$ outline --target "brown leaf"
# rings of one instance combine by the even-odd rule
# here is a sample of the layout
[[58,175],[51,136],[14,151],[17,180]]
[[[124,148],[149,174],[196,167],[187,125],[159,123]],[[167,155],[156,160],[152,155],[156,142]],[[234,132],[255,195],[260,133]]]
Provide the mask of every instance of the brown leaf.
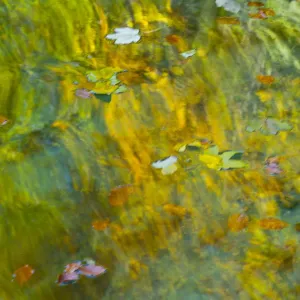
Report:
[[273,76],[265,75],[259,75],[256,77],[259,82],[263,84],[269,85],[273,83],[274,83],[275,79]]
[[220,24],[232,24],[230,25],[240,24],[240,20],[238,18],[232,17],[218,17],[217,19],[217,23]]
[[259,221],[259,227],[266,230],[280,230],[285,228],[288,227],[288,223],[285,222],[281,220],[274,218],[270,217],[270,218],[263,219]]
[[14,272],[13,277],[20,285],[22,285],[28,281],[32,275],[33,275],[34,271],[31,266],[27,265],[24,265],[24,266],[18,269]]
[[129,197],[133,192],[133,186],[131,185],[120,185],[122,186],[118,186],[111,190],[109,197],[109,201],[110,205],[115,206],[121,206],[125,204],[123,203],[126,203]]
[[110,221],[108,220],[100,221],[102,220],[97,220],[93,222],[92,225],[93,228],[98,231],[102,231],[106,229],[109,225]]
[[247,6],[248,4],[248,7],[259,7],[264,6],[264,3],[260,2],[254,2],[256,1],[252,2],[248,2]]
[[229,217],[228,222],[228,226],[229,230],[234,232],[238,232],[242,230],[248,226],[249,221],[249,217],[246,215],[242,213],[238,214],[234,214]]

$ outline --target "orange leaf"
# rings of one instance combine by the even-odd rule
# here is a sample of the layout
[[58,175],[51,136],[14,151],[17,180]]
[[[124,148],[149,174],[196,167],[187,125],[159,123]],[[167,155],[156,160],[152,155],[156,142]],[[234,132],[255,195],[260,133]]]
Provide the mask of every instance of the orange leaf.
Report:
[[236,24],[240,24],[240,20],[238,18],[232,17],[218,17],[217,19],[217,23],[220,24],[229,24],[233,25]]
[[181,38],[177,35],[172,34],[165,37],[165,38],[168,43],[172,44],[176,44],[180,42]]
[[260,12],[262,12],[268,16],[275,16],[275,11],[273,9],[267,8],[262,8],[261,7]]
[[115,206],[122,206],[128,200],[129,196],[129,195],[133,193],[133,186],[131,185],[121,185],[123,186],[119,186],[111,190],[109,197],[109,201],[110,205]]
[[0,126],[4,126],[5,125],[9,122],[8,118],[7,118],[4,116],[0,115]]
[[259,221],[259,224],[260,228],[268,230],[280,230],[284,228],[288,227],[288,223],[285,222],[281,220],[274,218],[270,217],[270,218],[263,219]]
[[248,4],[248,7],[259,7],[264,6],[264,3],[260,2],[248,2],[247,6]]
[[263,84],[269,85],[273,83],[275,80],[276,79],[272,76],[266,75],[259,75],[255,78],[257,78],[257,80]]
[[93,228],[98,231],[102,231],[106,229],[109,225],[110,221],[109,223],[109,220],[99,221],[101,220],[97,220],[93,222],[92,225]]
[[16,270],[13,275],[14,279],[21,285],[22,285],[28,281],[32,275],[33,275],[34,271],[29,265],[24,265],[24,266]]
[[240,214],[234,214],[229,217],[228,222],[228,227],[230,231],[236,232],[240,231],[248,226],[249,221],[249,217],[246,215],[242,213]]

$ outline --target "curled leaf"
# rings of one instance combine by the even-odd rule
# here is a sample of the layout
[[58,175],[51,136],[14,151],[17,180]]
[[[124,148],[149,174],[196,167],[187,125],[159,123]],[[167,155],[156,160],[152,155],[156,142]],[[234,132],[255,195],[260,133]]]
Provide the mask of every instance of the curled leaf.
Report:
[[79,268],[79,272],[78,273],[87,277],[95,277],[100,275],[106,272],[106,270],[103,266],[91,265],[84,265]]

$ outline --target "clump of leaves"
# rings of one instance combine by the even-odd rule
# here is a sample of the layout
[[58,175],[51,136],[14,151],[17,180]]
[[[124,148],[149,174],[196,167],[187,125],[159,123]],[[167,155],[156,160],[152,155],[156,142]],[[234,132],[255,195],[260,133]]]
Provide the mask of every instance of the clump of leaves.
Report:
[[278,132],[283,131],[289,131],[293,129],[293,126],[286,122],[281,121],[274,118],[268,118],[263,121],[261,120],[254,120],[246,127],[246,131],[248,132],[252,132],[259,131],[263,134],[268,135],[276,135]]

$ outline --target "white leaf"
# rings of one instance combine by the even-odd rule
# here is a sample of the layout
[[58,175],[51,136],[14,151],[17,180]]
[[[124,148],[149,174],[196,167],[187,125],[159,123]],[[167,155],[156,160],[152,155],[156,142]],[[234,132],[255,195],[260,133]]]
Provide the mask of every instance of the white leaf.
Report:
[[152,167],[160,169],[163,168],[167,167],[177,162],[177,160],[178,160],[176,156],[170,156],[166,158],[165,159],[156,161],[151,164],[152,166]]
[[176,173],[177,168],[176,164],[171,164],[173,165],[170,165],[161,169],[163,170],[161,171],[163,175],[169,175],[174,173],[175,171]]
[[194,49],[192,50],[181,53],[181,56],[185,57],[183,58],[188,58],[192,56],[196,53],[196,50]]
[[141,37],[140,37],[138,29],[126,28],[116,28],[114,34],[108,34],[106,37],[106,38],[111,40],[115,40],[115,44],[129,44],[134,42],[134,43],[139,41]]

